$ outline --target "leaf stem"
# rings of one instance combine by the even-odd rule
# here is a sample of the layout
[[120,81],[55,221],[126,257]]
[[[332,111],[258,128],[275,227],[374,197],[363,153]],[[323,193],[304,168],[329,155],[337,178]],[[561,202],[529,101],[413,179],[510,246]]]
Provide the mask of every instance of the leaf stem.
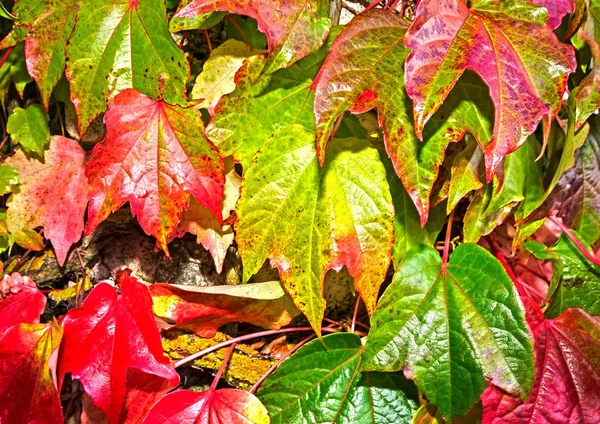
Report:
[[454,208],[449,216],[447,223],[447,227],[446,232],[444,246],[442,261],[441,271],[446,273],[446,266],[448,261],[450,240],[454,215]]
[[590,252],[588,250],[575,235],[562,221],[554,219],[552,216],[548,218],[559,227],[577,247],[585,257],[595,265],[600,266],[600,259],[597,258]]
[[7,49],[4,55],[0,60],[0,67],[4,64],[10,55],[14,48],[14,46],[12,46]]
[[211,391],[214,391],[216,389],[217,385],[220,380],[222,375],[228,364],[234,351],[236,344],[235,342],[231,344],[231,345],[216,375],[215,376],[210,388]]
[[226,19],[235,27],[240,34],[246,44],[250,47],[252,47],[251,42],[250,44],[249,40],[244,32],[238,24],[228,15],[226,15],[225,18]]
[[354,333],[355,331],[356,321],[361,299],[360,294],[358,294],[357,297],[357,299],[354,311],[351,326],[351,333]]
[[204,29],[203,31],[206,39],[210,54],[213,50],[212,45],[208,31],[209,30]]
[[[219,350],[232,344],[260,337],[293,332],[314,331],[312,327],[291,327],[275,330],[268,330],[245,335],[241,336],[222,342],[198,352],[180,360],[174,363],[174,367],[177,368],[209,353]],[[332,328],[325,327],[321,329],[324,332],[338,332],[339,330]]]

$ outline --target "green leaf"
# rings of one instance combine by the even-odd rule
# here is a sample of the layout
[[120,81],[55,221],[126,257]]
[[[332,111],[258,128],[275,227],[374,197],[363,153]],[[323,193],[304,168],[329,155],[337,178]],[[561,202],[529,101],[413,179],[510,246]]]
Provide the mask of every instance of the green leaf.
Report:
[[0,3],[0,16],[10,20],[17,20],[18,18],[10,13],[6,8],[3,3]]
[[0,68],[0,100],[4,100],[11,84],[14,84],[20,96],[22,97],[26,85],[33,80],[28,74],[25,60],[23,43],[21,43],[16,45],[5,62]]
[[[549,318],[554,318],[558,316],[568,308],[581,308],[592,315],[600,315],[600,267],[590,262],[568,237],[563,233],[557,243],[547,250],[545,255],[534,252],[535,256],[541,259],[550,259],[553,264],[553,283],[555,279],[560,280],[551,298],[551,304],[544,314]],[[591,250],[587,243],[582,242],[587,249]],[[532,246],[528,243],[528,251]],[[580,240],[580,236],[574,232]]]
[[[174,33],[186,30],[207,29],[221,22],[226,13],[224,12],[213,12],[189,17],[181,17],[173,16],[169,23],[169,28],[170,32]],[[190,4],[194,0],[182,0],[179,4],[175,15]]]
[[170,104],[182,104],[189,69],[184,53],[173,40],[168,30],[164,2],[160,0],[149,0],[126,2],[120,2],[116,0],[85,0],[78,10],[76,25],[67,48],[67,75],[71,84],[71,98],[77,111],[80,134],[84,134],[91,121],[106,109],[106,101],[124,89],[134,88],[154,100],[163,100]]
[[38,104],[32,104],[26,110],[18,107],[14,109],[13,113],[9,116],[7,124],[7,132],[11,134],[12,139],[15,144],[20,144],[23,149],[29,153],[35,153],[40,157],[44,155],[44,151],[48,144],[50,139],[50,133],[48,123],[48,115],[42,106]]
[[0,43],[0,50],[3,49],[14,46],[18,43],[24,41],[29,32],[34,21],[45,12],[48,5],[48,0],[16,0],[11,13],[18,18],[14,23],[11,31]]
[[514,285],[498,261],[484,249],[475,244],[460,244],[452,254],[444,272],[438,251],[430,247],[418,246],[411,250],[396,273],[393,281],[380,300],[377,308],[371,318],[372,325],[365,348],[363,370],[396,371],[403,369],[407,376],[414,379],[419,388],[439,409],[444,418],[465,414],[478,399],[491,380],[494,385],[514,395],[525,397],[531,388],[534,372],[532,341]]
[[282,364],[272,376],[267,379],[259,391],[258,396],[268,409],[272,423],[295,423],[299,424],[328,423],[367,424],[376,423],[408,423],[417,409],[417,394],[414,385],[399,373],[360,372],[362,346],[359,337],[354,334],[343,333],[324,336],[322,341],[316,340],[309,343]]
[[472,191],[481,188],[484,184],[480,181],[484,179],[485,173],[483,163],[483,151],[473,142],[468,142],[467,147],[456,155],[453,161],[451,169],[451,177],[449,187],[448,195],[447,212],[450,213],[463,198]]
[[[243,42],[249,41],[251,47],[255,49],[266,50],[268,46],[267,39],[264,33],[259,30],[257,20],[243,16],[232,14],[229,19],[225,21],[225,30],[228,38],[234,39]],[[242,32],[239,31],[240,28]]]
[[380,286],[384,279],[390,262],[393,239],[393,208],[384,168],[379,159],[378,152],[365,141],[354,139],[338,139],[331,143],[329,160],[322,169],[317,161],[313,135],[298,124],[278,129],[255,158],[252,166],[246,171],[237,208],[238,223],[236,229],[238,248],[244,264],[243,277],[245,282],[261,268],[266,259],[279,270],[283,284],[297,306],[307,317],[315,330],[319,333],[325,308],[322,292],[323,279],[329,269],[340,270],[344,264],[355,279],[355,285],[370,312],[374,309]]
[[13,239],[14,243],[15,243],[27,250],[40,251],[44,249],[44,240],[42,236],[33,230],[21,230],[12,234]]
[[17,170],[10,166],[6,165],[0,165],[0,195],[3,195],[12,192],[12,186],[19,184],[19,174]]
[[552,263],[553,271],[552,278],[548,290],[546,299],[549,299],[555,292],[560,282],[564,268],[562,261],[559,258],[556,253],[549,249],[543,244],[535,240],[530,240],[524,243],[524,247],[538,259],[544,260],[548,260]]

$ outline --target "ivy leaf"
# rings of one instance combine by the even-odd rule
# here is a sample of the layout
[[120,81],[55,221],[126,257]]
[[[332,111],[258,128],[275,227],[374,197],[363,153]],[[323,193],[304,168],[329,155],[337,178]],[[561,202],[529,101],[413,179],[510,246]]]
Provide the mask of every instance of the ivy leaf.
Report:
[[354,334],[329,334],[321,340],[315,340],[305,345],[289,359],[282,363],[271,377],[267,378],[259,390],[258,395],[268,409],[273,423],[340,423],[356,424],[382,422],[397,423],[408,422],[417,409],[417,392],[413,384],[398,373],[360,372],[362,347],[359,337]]
[[44,155],[44,151],[50,139],[50,132],[48,124],[48,115],[42,106],[38,104],[32,104],[26,110],[17,106],[8,118],[7,127],[7,132],[11,134],[13,142],[20,145],[24,151],[42,156]]
[[113,424],[124,422],[140,422],[155,401],[178,385],[179,377],[169,359],[163,356],[160,336],[152,311],[152,300],[145,285],[128,276],[120,284],[121,296],[108,283],[101,283],[95,286],[80,308],[70,310],[64,319],[64,343],[59,355],[59,386],[67,372],[71,372],[73,379],[79,379],[87,393]]
[[38,324],[40,316],[44,311],[46,303],[46,298],[38,289],[35,283],[28,277],[15,272],[9,275],[6,273],[0,282],[0,337],[7,329],[16,324]]
[[176,327],[194,332],[202,337],[213,338],[218,328],[230,322],[245,322],[272,329],[278,329],[290,323],[298,313],[291,300],[281,287],[278,281],[269,282],[244,285],[206,287],[179,286],[168,284],[154,284],[149,288],[153,301],[153,308],[155,315],[167,323],[166,328]]
[[[324,160],[326,143],[332,132],[339,115],[348,109],[353,113],[362,113],[376,107],[379,113],[379,122],[383,129],[386,149],[398,174],[421,216],[421,227],[427,221],[430,194],[444,156],[444,152],[448,143],[459,141],[466,132],[455,129],[467,116],[472,129],[483,141],[491,138],[491,120],[486,112],[485,100],[488,96],[486,90],[482,91],[473,74],[466,74],[464,79],[457,86],[447,106],[443,108],[426,129],[425,143],[421,143],[414,134],[409,99],[405,92],[402,71],[409,50],[403,46],[407,25],[398,15],[382,10],[373,9],[359,15],[348,24],[333,44],[316,80],[314,105],[317,135],[317,147],[320,163]],[[456,122],[457,116],[462,121]]]
[[155,101],[132,89],[121,92],[110,105],[105,117],[107,129],[105,140],[95,146],[85,171],[90,183],[88,218],[86,234],[90,234],[110,213],[115,211],[128,201],[133,215],[137,216],[143,230],[156,238],[164,251],[168,254],[167,239],[176,228],[182,213],[189,205],[190,194],[202,205],[209,209],[221,221],[221,203],[223,195],[223,162],[217,150],[206,138],[203,133],[204,127],[200,113],[196,109],[171,106],[162,101]]
[[222,96],[230,93],[234,91],[236,86],[235,77],[237,72],[247,58],[261,52],[254,49],[243,42],[230,39],[225,42],[211,52],[210,56],[203,66],[203,70],[198,76],[192,91],[191,98],[203,100],[196,106],[199,108],[206,108],[212,116],[215,112],[215,107]]
[[183,52],[173,40],[168,30],[164,2],[160,0],[134,0],[123,2],[115,0],[89,0],[81,3],[77,13],[77,23],[70,37],[67,49],[67,76],[71,84],[71,98],[76,109],[78,118],[79,133],[84,134],[91,121],[106,110],[106,101],[124,89],[133,88],[155,100],[161,99],[170,104],[181,104],[186,82],[189,77],[189,68]]
[[[505,155],[517,149],[536,128],[542,117],[554,118],[561,106],[569,73],[575,72],[576,64],[573,47],[560,43],[550,28],[545,26],[547,14],[543,8],[518,0],[507,2],[489,0],[477,2],[469,9],[463,0],[443,2],[428,0],[419,2],[415,15],[415,20],[407,33],[405,45],[413,50],[406,60],[406,87],[408,94],[414,101],[415,131],[421,139],[424,125],[438,109],[467,67],[477,73],[489,87],[495,110],[493,139],[487,144],[475,135],[485,154],[487,180],[491,181],[496,168]],[[463,129],[472,132],[466,122]]]
[[26,156],[22,151],[17,151],[15,155],[7,159],[5,163],[19,172],[20,184],[18,193],[13,193],[7,203],[7,228],[13,234],[19,231],[32,230],[40,226],[44,227],[44,236],[51,241],[56,254],[57,262],[62,266],[66,259],[70,246],[80,240],[84,225],[84,215],[87,203],[88,183],[84,173],[85,153],[76,141],[59,136],[51,136],[49,148],[44,153],[44,163]]
[[188,390],[181,390],[168,394],[155,404],[141,424],[160,424],[169,423],[192,424],[220,424],[224,423],[233,424],[266,424],[270,423],[266,408],[253,394],[237,389],[226,389],[216,390],[210,389],[199,393]]
[[527,298],[527,317],[535,338],[536,364],[536,376],[530,396],[526,401],[511,396],[494,387],[488,388],[482,398],[484,410],[484,423],[497,424],[509,422],[516,424],[533,424],[550,422],[554,424],[589,423],[595,422],[600,413],[600,321],[579,309],[568,309],[556,319],[546,321],[539,307]]
[[574,166],[566,170],[558,180],[554,189],[531,218],[535,219],[555,215],[559,216],[567,226],[576,230],[582,235],[584,240],[593,243],[600,238],[600,121],[597,117],[591,120],[591,131],[582,147],[575,154]]
[[[197,236],[197,243],[202,244],[211,254],[214,260],[216,269],[218,273],[222,272],[223,265],[227,251],[234,239],[233,227],[230,225],[225,225],[220,222],[209,209],[201,205],[192,197],[188,210],[183,212],[181,220],[171,238],[181,237],[188,232]],[[241,182],[241,178],[235,170],[233,159],[229,157],[224,160],[225,170],[225,182],[223,189],[222,216],[225,221],[234,209],[238,199]]]
[[14,186],[19,185],[19,175],[18,171],[10,166],[6,165],[0,165],[0,194],[3,195],[12,192]]
[[318,0],[247,0],[232,2],[225,0],[196,0],[175,14],[175,18],[189,18],[205,13],[219,11],[231,12],[252,17],[258,22],[259,30],[267,36],[269,56],[264,68],[264,72],[269,74],[279,69],[284,68],[318,50],[324,42],[329,32],[331,25],[329,17],[319,14]]
[[456,248],[444,270],[438,253],[433,247],[417,246],[408,253],[370,320],[372,325],[365,348],[363,370],[396,371],[403,369],[408,378],[413,378],[420,389],[438,408],[445,419],[465,414],[478,399],[490,381],[507,392],[525,397],[530,391],[534,371],[532,341],[513,283],[497,260],[484,249],[476,245],[465,243]]
[[56,359],[63,332],[62,328],[55,322],[45,324],[17,324],[8,329],[0,338],[0,420],[4,423],[34,423],[62,424],[64,420],[59,394],[56,385]]
[[82,2],[78,0],[47,0],[48,2],[45,9],[33,22],[25,41],[25,55],[27,59],[27,70],[37,83],[42,101],[46,109],[48,109],[51,95],[54,88],[63,75],[66,61],[65,57],[68,40],[75,26],[75,18],[76,12]]
[[236,229],[239,251],[244,264],[243,277],[245,282],[260,269],[266,259],[279,270],[283,284],[297,306],[308,318],[315,331],[319,332],[325,307],[322,291],[323,280],[329,268],[339,271],[344,265],[355,279],[355,285],[370,312],[374,309],[380,285],[383,281],[390,261],[393,238],[392,218],[393,208],[386,180],[385,170],[379,159],[378,152],[369,146],[368,142],[355,139],[339,139],[329,145],[330,159],[321,170],[317,161],[313,135],[298,124],[278,130],[257,155],[253,164],[246,173],[237,210],[239,221]]

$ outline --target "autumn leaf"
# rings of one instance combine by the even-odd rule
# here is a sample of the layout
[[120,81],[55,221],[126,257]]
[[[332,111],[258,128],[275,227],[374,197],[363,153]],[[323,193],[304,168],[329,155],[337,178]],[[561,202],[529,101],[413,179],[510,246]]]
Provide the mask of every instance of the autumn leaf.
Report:
[[62,424],[64,420],[59,394],[56,384],[56,359],[63,332],[62,328],[55,322],[45,324],[18,324],[13,326],[0,336],[0,422],[14,424],[42,423],[47,424]]
[[531,338],[514,285],[498,261],[484,249],[474,244],[465,243],[457,246],[443,271],[441,257],[434,248],[423,246],[414,247],[404,259],[392,282],[380,300],[371,320],[371,328],[365,348],[363,370],[390,371],[404,370],[406,376],[414,379],[419,388],[438,408],[445,419],[465,414],[478,399],[490,382],[516,396],[527,396],[531,387],[534,369]]
[[48,124],[48,116],[43,107],[38,104],[34,104],[25,109],[17,107],[9,117],[6,128],[7,132],[11,134],[11,139],[15,144],[19,144],[24,151],[28,153],[34,153],[42,157],[50,139],[50,132]]
[[333,44],[315,82],[315,92],[314,105],[317,136],[317,151],[321,164],[325,157],[325,147],[340,114],[347,110],[353,113],[362,113],[374,108],[378,109],[380,124],[384,132],[386,150],[392,161],[395,169],[421,216],[421,226],[425,225],[429,211],[429,198],[448,144],[461,140],[466,131],[457,129],[468,119],[470,128],[481,140],[488,141],[491,137],[491,112],[485,102],[488,94],[473,74],[468,73],[456,87],[448,102],[431,121],[430,125],[425,129],[425,143],[420,142],[413,133],[410,100],[406,94],[402,70],[409,51],[404,45],[407,25],[399,16],[388,11],[373,9],[359,15],[346,26]]
[[[11,84],[13,84],[21,97],[23,96],[25,87],[29,82],[33,81],[27,71],[24,53],[24,47],[23,43],[19,43],[12,50],[6,60],[0,68],[0,99],[5,99]],[[24,1],[21,3],[29,3]]]
[[62,384],[65,374],[71,372],[73,380],[78,378],[96,406],[102,409],[112,424],[120,423],[139,422],[155,401],[178,384],[179,377],[170,361],[163,354],[160,336],[152,311],[152,300],[145,286],[132,277],[127,277],[120,283],[121,295],[107,283],[101,283],[95,286],[80,308],[70,310],[64,319],[64,343],[59,355],[59,385]]
[[181,0],[174,15],[169,22],[169,28],[170,32],[174,33],[187,30],[203,29],[207,29],[214,26],[220,22],[227,13],[225,12],[215,12],[183,17],[177,17],[178,12],[186,7],[195,0]]
[[393,209],[383,165],[379,162],[378,152],[369,146],[368,142],[356,139],[338,139],[329,143],[330,158],[321,170],[317,160],[313,134],[297,124],[278,130],[256,157],[252,166],[247,170],[237,208],[238,222],[236,229],[238,246],[244,264],[243,277],[245,282],[260,269],[266,259],[279,270],[283,285],[300,311],[306,315],[314,329],[319,333],[325,307],[322,291],[323,280],[328,270],[346,267],[355,280],[355,285],[370,312],[374,310],[379,288],[385,277],[391,256],[393,237],[392,219]]
[[212,338],[219,327],[231,322],[245,322],[272,329],[277,329],[288,324],[299,313],[290,298],[283,290],[278,281],[242,285],[205,287],[197,287],[166,284],[154,284],[149,288],[153,301],[153,309],[156,316],[167,323],[166,328],[176,327],[194,332],[202,337]]
[[0,194],[4,195],[12,192],[14,186],[18,185],[19,181],[19,174],[17,170],[9,166],[5,165],[0,165]]
[[324,42],[329,32],[331,24],[328,15],[328,11],[320,10],[318,0],[247,0],[232,2],[228,0],[195,0],[183,9],[178,11],[174,17],[179,18],[192,17],[209,12],[224,11],[236,13],[249,16],[257,20],[260,29],[267,37],[268,43],[269,57],[264,67],[264,73],[271,73],[279,69],[284,68],[318,50]]
[[223,195],[223,162],[217,150],[203,135],[204,127],[200,113],[196,109],[171,106],[162,101],[155,101],[134,90],[126,90],[116,96],[105,116],[107,131],[105,140],[95,146],[85,171],[90,183],[88,218],[85,234],[90,234],[108,215],[121,207],[125,202],[129,202],[133,216],[137,216],[143,230],[156,238],[164,251],[168,252],[167,239],[175,230],[183,212],[189,205],[190,194],[203,206],[210,210],[217,219],[221,221],[221,203]]
[[260,389],[258,395],[268,409],[272,422],[285,424],[292,422],[300,424],[327,423],[345,423],[350,424],[383,422],[380,418],[385,417],[385,422],[394,423],[410,422],[411,417],[417,410],[417,391],[413,384],[398,373],[360,372],[362,347],[359,337],[353,333],[325,335],[322,340],[315,340],[302,347],[297,353],[280,365],[274,374],[268,378]]
[[550,422],[554,424],[587,423],[595,422],[600,413],[600,321],[579,309],[568,309],[556,319],[546,321],[539,307],[530,298],[525,303],[527,310],[527,318],[535,339],[536,365],[536,376],[531,393],[526,401],[509,395],[492,386],[488,388],[483,396],[484,415],[483,422],[489,424],[511,423],[516,424],[533,424]]
[[550,29],[555,29],[559,27],[565,15],[573,13],[575,7],[574,0],[527,0],[531,3],[539,5],[544,7],[547,11],[548,15],[547,24]]
[[11,31],[0,43],[0,49],[5,49],[14,46],[23,41],[28,34],[31,27],[36,18],[42,14],[47,6],[49,0],[35,0],[31,1],[23,0],[20,1],[16,0],[12,9],[12,14],[18,18],[14,23]]
[[469,142],[465,148],[454,157],[451,168],[451,176],[448,191],[448,195],[447,212],[450,213],[463,198],[469,193],[482,187],[483,185],[482,181],[484,176],[483,163],[483,153],[476,143]]
[[271,423],[266,409],[262,404],[253,394],[237,389],[224,389],[216,390],[211,389],[201,392],[195,392],[188,390],[181,390],[169,394],[157,402],[150,411],[142,424],[265,424]]
[[29,277],[16,273],[9,274],[5,274],[0,282],[0,335],[12,326],[16,324],[35,324],[39,323],[40,316],[44,311],[46,303],[46,298],[38,289],[35,283]]
[[185,84],[189,76],[189,68],[183,52],[175,43],[168,30],[165,8],[163,0],[133,0],[124,2],[99,0],[82,1],[77,13],[76,25],[69,39],[66,55],[69,59],[67,63],[67,76],[70,82],[72,100],[77,112],[79,133],[84,134],[91,121],[106,110],[106,102],[124,89],[133,88],[155,100],[162,100],[171,104],[182,104]]
[[84,215],[87,203],[87,180],[84,173],[85,153],[76,141],[59,136],[51,136],[49,148],[44,153],[44,163],[26,156],[22,151],[17,151],[15,155],[7,159],[5,163],[18,171],[20,182],[19,191],[12,194],[7,203],[7,228],[13,234],[23,230],[32,230],[40,226],[44,227],[44,235],[53,245],[59,265],[64,264],[70,247],[81,238],[84,225]]
[[405,45],[413,50],[406,60],[406,89],[414,104],[415,131],[421,139],[424,125],[439,108],[467,67],[477,73],[489,87],[495,110],[493,138],[489,143],[479,139],[466,122],[461,128],[473,133],[485,153],[487,182],[491,180],[498,165],[505,155],[517,149],[536,128],[543,117],[554,118],[561,106],[569,73],[575,71],[576,65],[573,47],[560,43],[550,28],[545,26],[547,14],[544,9],[521,0],[506,2],[495,0],[475,2],[470,9],[462,0],[442,2],[428,0],[419,2],[415,14],[415,20],[407,32]]

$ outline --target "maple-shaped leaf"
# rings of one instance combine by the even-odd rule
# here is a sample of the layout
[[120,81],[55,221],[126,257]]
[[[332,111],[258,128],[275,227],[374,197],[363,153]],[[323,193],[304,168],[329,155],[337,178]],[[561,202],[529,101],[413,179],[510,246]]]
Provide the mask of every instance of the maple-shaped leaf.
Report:
[[[424,125],[438,109],[466,69],[475,71],[489,87],[495,110],[493,139],[487,144],[474,134],[485,154],[487,180],[491,181],[496,168],[505,155],[517,149],[536,128],[543,116],[552,119],[561,107],[569,73],[575,72],[576,64],[573,47],[559,42],[555,34],[546,26],[547,12],[541,7],[519,0],[508,2],[497,0],[474,1],[470,8],[463,0],[423,0],[417,7],[414,21],[407,33],[405,45],[413,50],[406,60],[406,87],[408,94],[414,101],[414,120],[416,134],[422,139]],[[469,123],[465,122],[457,130],[463,129],[472,132]]]
[[7,132],[11,134],[11,138],[14,143],[20,145],[22,149],[29,153],[34,153],[42,157],[50,139],[50,132],[48,122],[49,118],[46,112],[42,106],[38,104],[33,104],[26,109],[16,107],[9,117],[6,126]]
[[438,252],[433,247],[419,246],[412,249],[404,259],[392,282],[380,300],[371,320],[371,328],[365,348],[363,370],[404,371],[407,376],[414,379],[420,389],[438,408],[445,419],[465,414],[478,399],[490,382],[517,396],[527,396],[531,387],[534,371],[532,341],[514,285],[498,261],[486,250],[474,244],[464,243],[455,249],[444,269]]
[[325,159],[325,147],[340,114],[347,110],[353,113],[362,113],[374,108],[378,108],[380,125],[383,129],[386,149],[398,174],[421,216],[421,227],[427,221],[430,194],[444,156],[446,146],[451,142],[460,141],[466,132],[459,127],[468,119],[470,129],[485,143],[491,139],[493,115],[487,100],[487,89],[472,73],[468,73],[455,88],[448,102],[425,129],[425,143],[420,142],[414,134],[410,100],[406,94],[402,72],[409,50],[403,45],[408,26],[401,17],[388,11],[373,9],[356,16],[343,30],[333,44],[315,82],[315,96],[314,103],[317,137],[317,148],[320,164]]
[[76,141],[59,136],[51,136],[49,148],[44,152],[43,163],[27,156],[19,150],[15,155],[7,159],[5,163],[18,171],[20,180],[19,191],[12,194],[7,203],[7,227],[12,234],[24,230],[31,230],[40,226],[44,227],[44,235],[53,245],[59,265],[64,264],[71,245],[81,238],[84,225],[84,215],[87,203],[88,182],[84,173],[85,153]]
[[207,109],[212,116],[215,112],[215,107],[222,96],[230,93],[234,91],[236,87],[235,77],[237,72],[248,57],[259,54],[261,51],[253,49],[252,47],[241,41],[230,39],[225,42],[211,52],[210,56],[203,65],[203,69],[196,79],[191,95],[191,100],[198,99],[202,100],[196,107]]
[[326,12],[319,9],[319,0],[246,0],[232,2],[228,0],[196,0],[175,14],[175,18],[193,17],[205,13],[219,11],[226,11],[249,16],[257,20],[260,29],[267,37],[268,42],[269,58],[265,64],[264,72],[271,73],[281,68],[287,67],[302,58],[309,55],[319,49],[324,42],[329,32],[331,24]]
[[153,100],[131,88],[116,96],[105,115],[107,131],[104,141],[96,145],[85,171],[90,187],[89,197],[90,201],[86,234],[90,234],[108,215],[121,207],[125,202],[129,202],[133,216],[137,216],[143,230],[157,239],[163,250],[167,252],[167,239],[174,231],[181,218],[182,211],[188,208],[190,194],[221,221],[221,203],[223,195],[223,162],[217,150],[204,135],[204,126],[200,113],[193,108],[184,108]]
[[139,422],[155,401],[178,384],[179,377],[170,361],[163,354],[160,336],[152,311],[152,300],[146,286],[131,277],[127,277],[120,283],[121,295],[108,283],[101,283],[95,286],[80,308],[70,310],[64,319],[64,343],[59,355],[59,381],[61,385],[66,373],[71,373],[73,379],[79,379],[87,393],[113,424],[125,422]]
[[76,25],[70,37],[66,53],[67,57],[67,76],[71,84],[71,98],[77,112],[79,133],[84,134],[91,121],[102,112],[106,111],[106,101],[124,89],[133,88],[156,100],[161,99],[172,104],[182,104],[186,81],[189,77],[189,67],[183,52],[176,44],[168,31],[164,0],[132,0],[123,2],[115,0],[90,0],[82,2],[77,12]]
[[278,367],[274,374],[266,380],[259,390],[258,395],[268,409],[272,422],[285,424],[291,422],[300,424],[325,423],[347,424],[388,422],[389,423],[408,423],[417,409],[418,396],[414,384],[406,379],[399,373],[360,372],[362,347],[360,339],[356,334],[343,333],[327,335],[323,339],[310,342]]
[[237,389],[224,389],[216,390],[212,389],[201,392],[195,392],[188,390],[181,390],[168,394],[156,403],[141,424],[269,424],[270,420],[265,407],[253,394]]
[[595,423],[600,415],[600,321],[579,309],[568,309],[556,319],[546,320],[537,304],[526,298],[527,318],[535,338],[536,366],[536,375],[531,393],[526,401],[509,395],[492,386],[482,396],[484,411],[483,423],[488,424],[510,423],[515,424],[547,424]]
[[166,328],[176,327],[195,332],[201,337],[212,338],[219,327],[231,322],[245,322],[268,328],[277,329],[290,323],[293,318],[299,313],[290,298],[283,290],[278,281],[243,285],[205,287],[177,286],[169,284],[153,284],[150,288],[150,293],[153,299],[153,307],[155,315],[167,323]]
[[8,424],[27,424],[31,423],[62,424],[64,421],[59,394],[56,383],[56,366],[57,350],[60,344],[63,330],[55,321],[47,324],[18,324],[13,326],[0,336],[0,422]]
[[35,283],[28,277],[15,272],[9,275],[6,273],[0,282],[0,335],[13,325],[22,323],[31,324],[38,324],[40,316],[44,311],[46,303],[46,298],[38,289]]
[[380,285],[383,281],[390,261],[393,238],[393,208],[384,168],[379,159],[378,152],[365,141],[350,138],[336,140],[329,145],[330,159],[321,170],[317,161],[313,135],[298,124],[278,130],[255,158],[253,165],[247,170],[237,208],[238,222],[236,229],[238,248],[244,264],[244,282],[260,269],[266,259],[279,270],[283,284],[297,306],[308,318],[312,326],[319,332],[325,306],[322,291],[323,278],[329,269],[339,270],[345,265],[355,280],[355,285],[370,312],[374,309]]
[[[233,226],[221,223],[210,210],[200,204],[193,198],[192,198],[188,209],[183,212],[181,220],[171,238],[181,237],[188,232],[197,236],[197,243],[201,244],[211,253],[218,273],[222,272],[224,261],[229,247],[232,243],[234,239]],[[225,183],[223,187],[223,193],[222,214],[223,220],[229,218],[239,198],[239,193],[241,182],[241,177],[235,172],[233,157],[228,157],[224,159],[225,171]]]

